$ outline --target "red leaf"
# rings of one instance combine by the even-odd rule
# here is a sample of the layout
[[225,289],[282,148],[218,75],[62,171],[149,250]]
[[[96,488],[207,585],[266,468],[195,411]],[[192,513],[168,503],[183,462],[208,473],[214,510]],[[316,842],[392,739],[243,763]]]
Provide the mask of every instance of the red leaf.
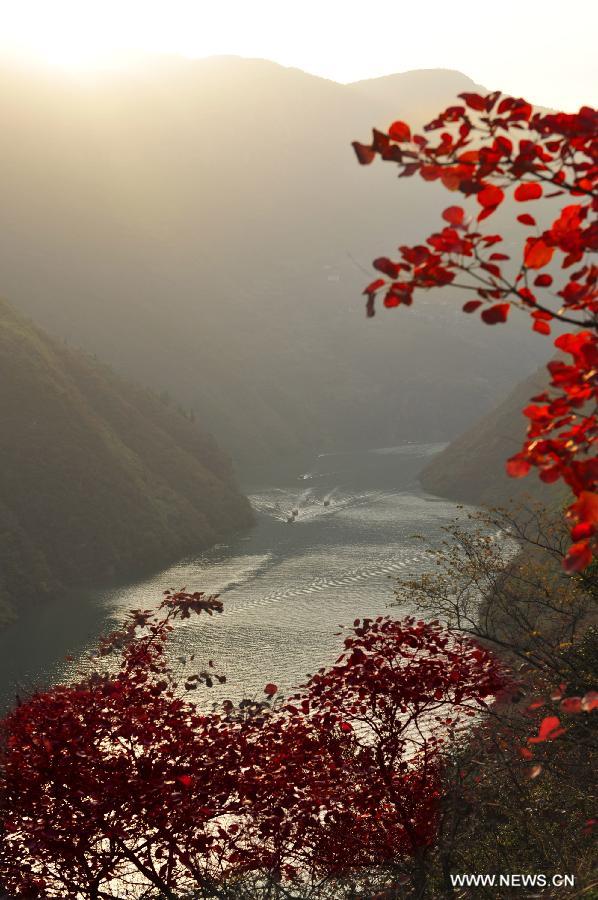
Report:
[[535,320],[533,326],[533,330],[543,335],[551,335],[551,329],[550,325],[546,322],[541,320]]
[[278,689],[277,685],[273,683],[269,683],[265,685],[264,692],[266,694],[269,696],[273,696],[277,693]]
[[495,146],[501,150],[503,154],[508,156],[512,153],[513,147],[512,141],[507,138],[503,136],[497,136],[495,139]]
[[373,131],[373,135],[372,148],[376,151],[381,154],[388,149],[390,143],[387,135],[374,128]]
[[525,213],[517,216],[517,220],[522,224],[530,226],[536,226],[536,220],[529,214]]
[[503,303],[501,304],[496,304],[489,308],[484,310],[481,314],[482,320],[487,324],[492,325],[506,322],[510,309],[510,303]]
[[552,740],[556,737],[563,733],[565,729],[561,728],[560,719],[556,716],[548,716],[543,719],[540,725],[537,737],[528,738],[528,743],[540,743],[548,740]]
[[571,536],[573,541],[576,542],[590,538],[596,529],[592,523],[588,522],[582,522],[574,527],[571,531]]
[[407,142],[411,140],[411,131],[409,125],[401,121],[394,121],[391,125],[388,133],[390,138],[398,142]]
[[455,206],[451,206],[443,211],[442,216],[448,222],[456,226],[463,223],[465,212],[461,207]]
[[428,164],[421,167],[420,171],[420,175],[424,180],[429,181],[435,180],[439,178],[442,174],[442,170],[441,166]]
[[496,277],[501,277],[501,270],[499,266],[494,263],[487,263],[483,262],[480,267],[489,272]]
[[538,199],[543,195],[542,186],[537,183],[522,183],[515,189],[514,196],[515,200],[521,202]]
[[442,169],[441,172],[440,177],[444,187],[451,191],[455,191],[458,190],[461,184],[462,178],[457,172],[450,169]]
[[339,727],[342,732],[347,733],[351,732],[353,729],[350,723],[346,722],[341,722]]
[[458,95],[470,108],[479,111],[486,111],[486,98],[476,93],[462,93]]
[[565,570],[570,573],[574,573],[583,570],[592,562],[593,556],[588,540],[582,540],[572,545],[568,550],[565,558],[564,565]]
[[497,113],[500,115],[509,110],[512,109],[515,104],[515,100],[510,97],[505,97],[500,103],[497,109]]
[[598,524],[598,494],[588,491],[581,491],[579,498],[570,508],[570,513],[574,515],[581,522],[589,522],[595,525]]
[[370,295],[374,293],[386,284],[385,280],[380,278],[370,283],[364,290],[362,294],[366,294]]
[[[534,306],[536,303],[536,299],[533,293],[526,287],[521,287],[518,292],[520,297],[525,304],[529,306]],[[535,317],[545,318],[547,317],[538,313],[534,312],[532,315]],[[548,318],[552,318],[549,315]]]
[[540,287],[547,287],[551,285],[553,281],[553,279],[551,275],[544,273],[537,276],[534,281],[534,285]]
[[351,143],[360,164],[365,165],[370,164],[376,156],[376,154],[372,147],[356,142]]
[[494,208],[500,204],[504,198],[504,192],[500,188],[493,185],[487,185],[476,195],[478,202],[485,208],[490,207]]
[[468,164],[477,163],[479,160],[479,150],[470,150],[466,151],[458,156],[458,161],[464,163]]
[[561,709],[566,713],[575,714],[582,712],[582,699],[579,697],[569,697],[562,700],[560,704]]
[[189,788],[193,782],[193,777],[190,775],[177,775],[177,780],[184,788]]
[[583,331],[576,334],[567,333],[560,336],[555,340],[554,345],[559,349],[574,356],[583,352],[585,346],[593,341],[591,333],[587,331]]
[[375,259],[372,264],[374,268],[391,278],[397,278],[401,270],[401,265],[397,263],[393,263],[388,257],[380,257]]
[[514,100],[514,104],[509,116],[510,119],[515,120],[529,120],[530,116],[532,115],[533,109],[531,105],[521,98]]
[[511,477],[518,478],[526,476],[529,473],[531,466],[528,460],[518,457],[513,457],[507,461],[506,466],[507,474]]
[[546,468],[540,471],[539,476],[541,480],[545,483],[551,484],[554,483],[562,477],[562,473],[561,469],[558,465],[551,468]]
[[474,300],[466,302],[463,306],[463,311],[467,313],[471,313],[478,309],[482,304],[482,300]]
[[551,261],[554,251],[554,247],[548,247],[541,238],[527,238],[526,247],[524,255],[524,263],[527,268],[536,269],[542,268]]

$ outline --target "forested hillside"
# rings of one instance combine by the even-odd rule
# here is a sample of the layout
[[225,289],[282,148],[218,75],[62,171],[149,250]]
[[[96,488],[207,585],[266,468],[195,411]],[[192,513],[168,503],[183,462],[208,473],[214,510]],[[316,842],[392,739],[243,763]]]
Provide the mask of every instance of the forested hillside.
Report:
[[236,486],[230,462],[210,437],[178,410],[149,391],[129,383],[89,357],[51,339],[2,301],[0,305],[0,536],[0,621],[10,618],[21,603],[43,598],[66,586],[118,577],[165,563],[216,541],[222,536],[251,522],[250,506]]
[[385,129],[397,117],[420,124],[461,91],[476,89],[472,81],[457,71],[428,70],[344,85],[265,61],[229,57],[198,60],[150,58],[136,69],[72,78],[58,71],[3,69],[0,87],[4,129],[0,160],[5,175],[0,213],[0,291],[52,333],[97,354],[125,374],[178,398],[242,465],[329,445],[389,445],[404,440],[444,440],[456,436],[542,360],[544,341],[516,316],[502,329],[501,340],[461,313],[451,297],[424,297],[416,313],[365,321],[361,291],[370,279],[370,259],[403,243],[415,243],[439,225],[439,210],[449,202],[439,185],[406,178],[399,190],[382,164],[365,173],[357,164],[349,142],[370,136],[372,124]]
[[501,505],[512,499],[522,500],[527,495],[551,505],[558,504],[567,492],[563,486],[541,482],[534,470],[525,478],[516,479],[506,476],[505,461],[521,449],[528,421],[521,413],[532,397],[547,390],[549,374],[542,368],[519,384],[509,395],[490,412],[481,418],[437,455],[432,460],[419,476],[423,487],[432,493],[470,504]]

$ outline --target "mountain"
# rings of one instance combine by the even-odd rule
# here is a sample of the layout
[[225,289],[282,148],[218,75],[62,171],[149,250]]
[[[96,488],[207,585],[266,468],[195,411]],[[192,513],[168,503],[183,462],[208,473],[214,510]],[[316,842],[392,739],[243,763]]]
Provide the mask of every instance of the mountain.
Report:
[[525,437],[527,419],[522,415],[522,409],[528,406],[532,397],[547,390],[549,377],[544,367],[517,385],[511,393],[489,413],[482,417],[438,454],[419,475],[422,486],[431,493],[466,503],[495,506],[504,504],[510,500],[522,500],[527,496],[551,505],[565,499],[565,490],[559,483],[548,485],[542,482],[533,470],[526,478],[516,479],[506,476],[505,461],[520,449]]
[[517,316],[499,329],[482,328],[477,317],[463,316],[449,292],[425,295],[413,306],[365,321],[362,288],[370,279],[370,260],[405,242],[416,243],[438,226],[440,210],[451,201],[438,185],[408,178],[397,184],[390,165],[359,166],[350,147],[351,139],[367,139],[373,125],[384,128],[398,115],[419,122],[459,92],[476,88],[465,75],[441,69],[343,85],[263,60],[224,57],[201,60],[149,59],[138,69],[77,78],[49,70],[0,69],[0,98],[4,124],[0,161],[4,173],[0,223],[0,290],[19,308],[57,336],[97,354],[124,374],[178,398],[243,466],[329,446],[395,443],[404,439],[445,440],[457,435],[541,362],[545,342]]
[[147,569],[147,560],[157,567],[214,542],[252,521],[250,506],[237,487],[229,460],[205,433],[185,415],[148,390],[127,382],[90,357],[53,340],[2,301],[0,305],[0,421],[0,621],[9,619],[20,605],[70,586],[126,576]]
[[487,89],[475,83],[461,72],[445,69],[422,69],[364,80],[352,83],[350,87],[375,108],[383,107],[387,114],[396,119],[405,119],[417,128],[421,128],[435,117],[440,110],[454,104],[459,94],[466,91],[486,93]]

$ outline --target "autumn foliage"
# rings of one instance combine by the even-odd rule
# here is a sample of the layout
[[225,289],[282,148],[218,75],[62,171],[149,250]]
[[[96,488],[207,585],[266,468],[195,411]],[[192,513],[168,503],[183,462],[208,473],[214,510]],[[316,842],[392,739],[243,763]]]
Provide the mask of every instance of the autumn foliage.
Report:
[[159,897],[218,896],[217,888],[250,875],[279,882],[316,882],[415,856],[433,842],[437,826],[444,749],[455,734],[503,688],[506,679],[492,655],[471,640],[431,622],[383,619],[356,621],[344,640],[344,651],[332,668],[319,670],[293,698],[279,698],[276,685],[266,684],[265,699],[236,705],[227,700],[209,713],[190,700],[193,687],[213,680],[213,667],[195,674],[172,670],[165,651],[175,620],[192,614],[220,612],[218,598],[181,593],[166,595],[157,613],[134,611],[123,627],[103,640],[98,660],[113,659],[112,665],[70,685],[59,685],[22,703],[4,720],[0,786],[0,871],[3,887],[18,897],[94,898],[130,896],[142,885]]
[[[573,541],[564,564],[570,572],[589,566],[598,545],[598,462],[593,451],[598,437],[596,406],[598,395],[598,267],[590,259],[598,248],[598,192],[598,112],[585,106],[576,114],[535,112],[528,102],[494,93],[484,96],[472,93],[460,94],[462,104],[449,107],[424,129],[428,134],[441,132],[438,138],[414,134],[406,123],[394,122],[386,133],[374,129],[372,144],[353,143],[359,162],[369,165],[377,156],[398,166],[400,177],[420,176],[425,181],[438,181],[448,190],[475,199],[474,211],[453,204],[443,211],[444,226],[420,245],[399,247],[397,258],[378,257],[372,265],[381,274],[365,288],[368,315],[374,315],[376,299],[380,294],[387,309],[412,304],[417,289],[450,288],[471,294],[462,307],[465,313],[478,313],[487,325],[505,324],[514,306],[529,314],[534,331],[549,337],[553,323],[563,323],[575,330],[559,335],[553,343],[560,355],[548,364],[552,390],[533,398],[523,414],[529,419],[528,436],[522,450],[507,462],[507,472],[514,477],[523,477],[534,466],[545,483],[564,479],[576,498],[568,510]],[[509,210],[522,228],[521,246],[515,257],[497,248],[503,241],[501,234],[484,232],[479,225],[498,210],[512,191]],[[566,201],[548,228],[540,227],[524,205],[561,197]]]
[[[319,670],[287,698],[269,681],[261,698],[210,705],[194,702],[196,688],[226,681],[211,662],[198,669],[193,657],[172,661],[168,640],[179,620],[222,611],[220,599],[200,593],[167,592],[156,610],[133,610],[122,627],[101,640],[93,665],[72,684],[54,686],[23,701],[0,723],[0,889],[15,897],[108,900],[120,898],[366,897],[367,872],[383,872],[381,897],[395,897],[406,869],[416,897],[426,896],[424,859],[437,845],[445,885],[450,871],[449,846],[480,792],[491,795],[482,811],[495,810],[496,784],[530,798],[537,775],[553,766],[552,748],[570,741],[577,755],[570,769],[584,764],[586,720],[598,704],[595,691],[563,683],[549,700],[539,696],[517,718],[506,701],[518,689],[486,646],[491,634],[479,633],[485,645],[451,627],[417,619],[358,619],[344,632],[342,652],[334,665]],[[586,107],[576,115],[536,113],[526,101],[494,95],[465,94],[425,129],[441,133],[437,141],[412,133],[407,123],[395,122],[386,134],[375,130],[371,145],[354,144],[360,163],[371,163],[376,156],[398,165],[400,178],[416,175],[474,199],[477,216],[454,204],[444,210],[442,228],[417,246],[400,246],[396,259],[378,258],[373,263],[380,276],[366,287],[368,315],[373,315],[377,296],[389,308],[412,304],[416,291],[441,287],[469,292],[462,309],[492,326],[506,322],[514,306],[529,314],[534,330],[547,337],[554,323],[569,326],[554,342],[560,355],[549,363],[552,390],[534,398],[524,412],[530,423],[525,446],[507,463],[510,474],[519,478],[535,467],[544,481],[565,480],[575,497],[568,510],[572,541],[564,560],[569,572],[585,569],[596,551],[598,529],[597,462],[592,453],[598,434],[596,410],[598,362],[596,268],[588,259],[596,247],[597,114]],[[479,226],[502,206],[513,210],[524,232],[517,259],[497,249],[502,235],[485,233]],[[521,206],[553,197],[568,198],[546,229]],[[509,710],[506,723],[499,723],[497,699]],[[447,584],[447,602],[455,603],[454,584]],[[529,663],[536,660],[526,644],[520,649]],[[518,782],[521,766],[529,767],[524,784]]]

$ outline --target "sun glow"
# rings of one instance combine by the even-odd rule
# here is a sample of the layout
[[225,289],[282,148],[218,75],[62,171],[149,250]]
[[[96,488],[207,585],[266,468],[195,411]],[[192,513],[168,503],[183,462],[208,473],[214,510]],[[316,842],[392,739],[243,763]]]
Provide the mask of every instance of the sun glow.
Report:
[[105,34],[94,34],[92,30],[87,34],[81,29],[81,8],[83,4],[56,4],[48,3],[44,6],[25,3],[2,4],[2,20],[3,43],[11,55],[69,67],[87,67],[95,65],[103,55],[106,49]]
[[343,83],[411,69],[434,68],[459,69],[485,88],[502,90],[554,108],[577,109],[583,103],[595,105],[598,80],[598,58],[593,41],[598,24],[598,4],[593,0],[578,0],[568,12],[559,0],[504,0],[499,6],[483,3],[457,9],[445,0],[429,0],[423,13],[421,5],[393,0],[371,0],[367,6],[360,0],[207,0],[0,0],[0,52],[30,62],[37,60],[74,70],[91,70],[117,66],[153,53],[198,57],[223,54],[265,58]]
[[[12,57],[18,57],[25,61],[45,63],[63,68],[88,70],[114,67],[149,53],[176,53],[197,56],[208,55],[212,50],[202,42],[197,15],[203,4],[173,2],[169,4],[123,0],[21,0],[0,0],[0,21],[1,25],[0,48]],[[191,21],[186,21],[194,11]]]

